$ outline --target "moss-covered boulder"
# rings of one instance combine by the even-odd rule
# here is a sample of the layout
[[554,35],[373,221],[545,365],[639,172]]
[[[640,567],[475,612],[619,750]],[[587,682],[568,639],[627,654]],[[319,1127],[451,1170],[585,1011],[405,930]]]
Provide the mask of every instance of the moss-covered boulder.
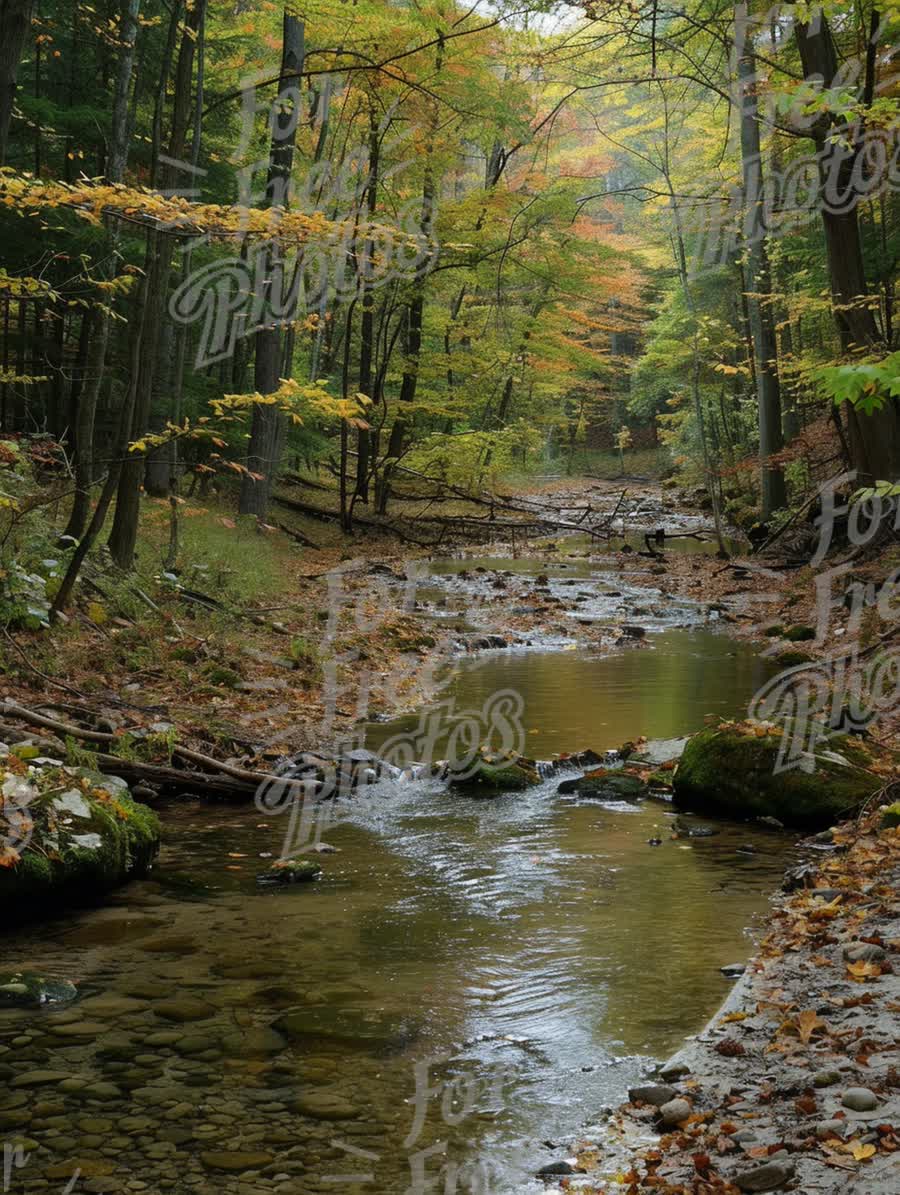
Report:
[[513,757],[488,756],[477,761],[465,775],[450,779],[453,787],[467,795],[478,796],[493,796],[504,791],[518,791],[540,783],[540,775],[534,762],[517,756]]
[[90,900],[148,870],[160,847],[160,824],[154,811],[132,799],[124,781],[85,769],[38,765],[9,754],[0,757],[0,899],[12,918],[82,900]]
[[879,776],[865,769],[873,762],[869,751],[857,736],[837,735],[820,744],[806,761],[815,765],[811,772],[798,767],[776,770],[783,734],[791,730],[751,721],[741,723],[723,723],[707,728],[689,739],[674,776],[674,803],[678,808],[740,820],[772,816],[787,827],[802,829],[822,829],[854,813],[884,782]]

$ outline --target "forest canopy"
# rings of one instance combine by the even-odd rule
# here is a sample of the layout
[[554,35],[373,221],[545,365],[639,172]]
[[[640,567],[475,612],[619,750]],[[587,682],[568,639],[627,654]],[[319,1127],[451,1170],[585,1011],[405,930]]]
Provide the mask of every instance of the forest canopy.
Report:
[[[305,470],[338,486],[342,526],[388,511],[399,477],[422,476],[476,495],[507,473],[588,468],[605,451],[626,467],[628,454],[709,494],[717,519],[746,527],[788,517],[819,477],[851,469],[861,484],[893,484],[900,475],[895,299],[898,252],[898,90],[893,61],[900,6],[887,4],[572,3],[476,4],[319,0],[303,7],[182,0],[117,0],[103,5],[9,0],[3,7],[0,65],[0,334],[3,338],[0,413],[7,475],[28,443],[48,443],[74,497],[66,534],[84,556],[112,517],[107,545],[121,569],[133,565],[144,493],[176,500],[187,487],[231,484],[236,509],[264,524],[281,474]],[[7,511],[22,496],[0,470]]]

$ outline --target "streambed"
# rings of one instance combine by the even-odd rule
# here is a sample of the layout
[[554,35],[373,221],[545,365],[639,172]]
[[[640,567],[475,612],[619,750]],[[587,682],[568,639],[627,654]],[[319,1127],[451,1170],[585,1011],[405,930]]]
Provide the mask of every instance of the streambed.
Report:
[[[117,894],[107,906],[7,933],[2,963],[78,980],[82,999],[63,1011],[0,1010],[0,1137],[27,1140],[28,1160],[12,1177],[10,1190],[64,1189],[67,1174],[81,1169],[78,1189],[232,1193],[487,1191],[497,1195],[543,1190],[532,1174],[565,1153],[562,1142],[701,1026],[728,990],[718,967],[743,960],[792,850],[791,839],[750,827],[721,825],[714,837],[672,840],[670,808],[664,803],[580,802],[557,795],[558,777],[525,792],[477,802],[427,782],[381,786],[343,808],[324,836],[340,852],[323,857],[324,877],[315,884],[265,892],[254,877],[280,850],[286,826],[275,816],[186,802],[165,809],[166,845],[152,876]],[[462,711],[502,687],[522,692],[529,754],[541,757],[587,745],[601,751],[641,734],[659,738],[690,732],[710,713],[739,714],[768,672],[749,650],[710,630],[687,606],[671,604],[653,616],[646,645],[618,655],[539,650],[499,651],[461,662],[442,696]],[[371,725],[367,741],[373,749],[410,722]]]

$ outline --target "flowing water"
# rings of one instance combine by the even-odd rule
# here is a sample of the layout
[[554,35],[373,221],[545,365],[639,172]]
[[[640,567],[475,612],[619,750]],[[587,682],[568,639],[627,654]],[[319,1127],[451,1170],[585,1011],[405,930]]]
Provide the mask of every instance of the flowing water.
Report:
[[[63,1012],[0,1011],[0,1139],[30,1141],[8,1190],[63,1190],[74,1168],[81,1171],[75,1190],[228,1193],[483,1191],[498,1195],[544,1189],[534,1171],[567,1153],[562,1143],[702,1024],[728,991],[718,967],[744,959],[791,850],[790,839],[744,826],[719,825],[713,838],[671,839],[672,810],[663,802],[585,802],[557,795],[558,779],[489,801],[453,796],[432,782],[382,786],[348,804],[324,835],[340,852],[323,856],[324,877],[315,884],[265,891],[254,877],[280,849],[286,826],[253,810],[183,803],[165,810],[166,844],[152,876],[119,893],[103,909],[82,911],[35,927],[7,927],[0,969],[18,966],[79,980],[82,998]],[[517,688],[524,697],[528,753],[540,757],[575,747],[609,748],[637,735],[668,736],[695,730],[706,713],[739,713],[767,670],[750,652],[706,629],[674,626],[622,655],[592,658],[572,651],[497,653],[461,664],[443,696],[461,710],[478,706],[497,688]],[[369,729],[373,746],[416,722],[408,719]]]

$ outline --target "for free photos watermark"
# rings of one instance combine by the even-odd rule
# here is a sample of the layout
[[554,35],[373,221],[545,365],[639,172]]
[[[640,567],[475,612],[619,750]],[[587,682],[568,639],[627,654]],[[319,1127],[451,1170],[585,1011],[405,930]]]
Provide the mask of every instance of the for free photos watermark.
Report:
[[[497,1114],[506,1106],[506,1087],[515,1079],[515,1068],[507,1064],[495,1064],[480,1074],[459,1074],[449,1078],[437,1077],[434,1072],[452,1062],[451,1055],[435,1055],[416,1062],[414,1066],[415,1093],[409,1102],[412,1107],[412,1123],[402,1146],[409,1169],[410,1183],[402,1195],[455,1195],[459,1192],[469,1192],[473,1195],[489,1195],[498,1190],[502,1175],[500,1168],[488,1158],[476,1158],[461,1164],[447,1158],[449,1143],[445,1138],[423,1146],[422,1139],[430,1112],[438,1111],[442,1124],[456,1128],[472,1115]],[[375,1168],[350,1173],[323,1175],[320,1181],[326,1184],[356,1183],[363,1185],[376,1182]],[[330,1145],[346,1153],[357,1165],[357,1160],[370,1164],[380,1161],[382,1155],[333,1139]]]
[[[900,501],[874,493],[848,500],[844,495],[857,479],[855,470],[826,481],[819,489],[820,510],[814,522],[819,538],[809,564],[820,570],[815,577],[816,646],[834,642],[834,648],[825,658],[784,669],[757,692],[748,710],[750,718],[784,724],[784,732],[775,765],[776,773],[796,768],[812,773],[815,769],[815,749],[834,734],[862,731],[900,703],[900,646],[887,646],[875,652],[879,644],[862,644],[868,621],[890,624],[900,620],[900,566],[877,582],[854,579],[851,561],[823,568],[839,527],[854,547],[865,548],[888,525],[900,530]],[[846,615],[846,626],[835,624],[838,611]]]
[[[840,216],[900,185],[900,137],[897,122],[865,121],[862,111],[836,127],[813,152],[796,157],[780,169],[774,169],[770,155],[757,155],[744,163],[745,179],[720,197],[701,192],[669,201],[690,247],[690,271],[693,276],[726,265],[743,247],[764,238],[784,235],[824,211]],[[870,101],[893,95],[899,75],[890,69],[896,48],[880,44],[892,22],[886,15],[867,35],[859,53],[840,61],[832,78],[809,74],[790,94],[768,87],[771,58],[800,26],[794,4],[774,4],[767,12],[750,14],[745,3],[735,5],[729,94],[738,119],[748,113],[766,128],[786,128],[795,136],[812,138],[823,118],[823,105],[828,96],[854,96],[861,104],[867,94],[871,54],[885,73],[873,83]],[[809,38],[820,33],[825,17],[822,5],[814,5],[804,13],[803,35]]]
[[451,697],[422,712],[415,727],[390,737],[371,760],[356,747],[334,752],[334,758],[322,759],[322,765],[309,764],[305,775],[291,762],[260,785],[256,794],[256,808],[265,815],[288,814],[281,858],[288,859],[319,850],[326,832],[342,818],[352,813],[352,806],[337,800],[379,779],[411,780],[423,775],[460,783],[474,776],[486,758],[512,758],[521,755],[525,744],[524,701],[518,690],[496,690],[478,710],[458,711]]
[[[270,154],[236,169],[238,236],[243,242],[241,253],[209,262],[191,271],[170,297],[169,312],[174,322],[184,325],[202,323],[195,359],[198,370],[232,356],[237,342],[261,329],[289,325],[311,315],[317,324],[326,317],[329,301],[345,303],[360,295],[362,287],[372,292],[397,279],[417,276],[432,267],[439,249],[433,238],[434,199],[421,196],[396,202],[389,224],[373,224],[366,211],[367,194],[374,169],[381,189],[419,166],[415,128],[408,120],[397,121],[395,103],[366,140],[346,150],[338,161],[327,155],[304,170],[301,182],[270,169]],[[271,142],[291,145],[304,118],[322,135],[323,112],[310,113],[302,86],[293,85],[264,107],[259,101],[261,78],[253,76],[242,81],[242,134],[231,160],[241,161],[251,148],[260,113],[264,114]],[[288,212],[323,217],[323,229],[298,246],[296,260],[288,267],[277,245],[279,228]],[[250,240],[251,213],[265,203],[267,236]],[[199,241],[192,237],[185,249],[192,253]],[[378,142],[378,166],[373,160],[373,142]],[[173,163],[197,175],[197,167]],[[178,193],[195,196],[196,187]]]
[[[0,1191],[5,1195],[12,1191],[13,1179],[15,1171],[24,1169],[30,1160],[30,1154],[21,1143],[14,1141],[7,1141],[3,1143],[2,1177],[0,1184]],[[76,1167],[62,1191],[62,1195],[72,1195],[81,1175],[81,1169]]]

